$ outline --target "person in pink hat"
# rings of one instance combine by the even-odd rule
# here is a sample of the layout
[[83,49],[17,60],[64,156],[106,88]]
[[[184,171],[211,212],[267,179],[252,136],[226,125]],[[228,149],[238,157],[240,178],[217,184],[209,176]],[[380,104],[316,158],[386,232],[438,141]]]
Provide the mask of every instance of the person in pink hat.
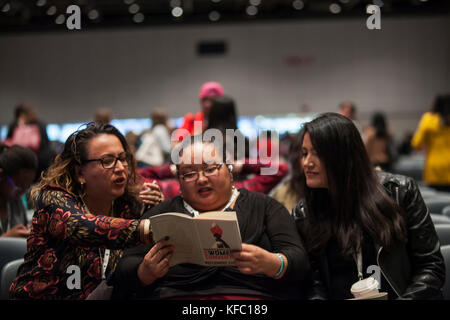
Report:
[[[211,81],[204,83],[201,87],[199,97],[201,107],[201,111],[198,112],[194,115],[193,113],[189,113],[184,116],[184,120],[183,124],[179,129],[184,129],[188,131],[191,135],[200,134],[207,126],[207,120],[209,116],[209,112],[212,104],[212,99],[218,97],[224,96],[224,91],[222,86],[220,83]],[[199,130],[195,131],[194,124],[195,121],[198,121],[202,123],[201,132]],[[185,137],[181,134],[180,140]],[[183,132],[186,133],[186,131]]]

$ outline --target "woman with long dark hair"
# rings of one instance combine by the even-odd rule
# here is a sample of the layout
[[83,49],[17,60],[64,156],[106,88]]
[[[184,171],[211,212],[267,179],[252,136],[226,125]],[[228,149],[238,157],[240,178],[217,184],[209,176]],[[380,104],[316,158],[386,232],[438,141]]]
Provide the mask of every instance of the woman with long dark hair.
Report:
[[342,299],[353,298],[350,289],[355,282],[370,275],[370,270],[380,268],[380,290],[388,293],[389,298],[402,298],[419,299],[442,298],[441,290],[445,277],[445,267],[440,250],[439,241],[429,214],[414,180],[408,177],[375,171],[371,165],[358,130],[350,120],[338,114],[327,113],[304,125],[301,138],[303,172],[301,180],[304,199],[297,204],[293,211],[299,231],[305,243],[313,268],[309,297],[321,299]]

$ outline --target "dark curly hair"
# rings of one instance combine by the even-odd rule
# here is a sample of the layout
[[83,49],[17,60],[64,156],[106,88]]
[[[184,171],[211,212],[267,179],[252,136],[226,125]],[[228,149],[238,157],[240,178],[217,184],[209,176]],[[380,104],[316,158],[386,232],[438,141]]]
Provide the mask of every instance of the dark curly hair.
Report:
[[125,151],[129,155],[128,176],[128,182],[124,194],[115,201],[114,206],[118,209],[117,205],[122,207],[128,205],[132,213],[139,211],[140,202],[138,201],[140,177],[136,171],[136,162],[124,136],[113,126],[109,124],[91,122],[84,125],[85,128],[77,130],[69,136],[65,143],[63,151],[56,157],[53,163],[46,172],[41,175],[41,179],[39,183],[32,191],[32,199],[37,200],[39,195],[43,189],[49,186],[55,186],[64,189],[75,197],[80,197],[83,191],[81,185],[76,178],[76,167],[82,165],[87,158],[88,148],[88,144],[91,139],[101,134],[110,134],[116,136],[120,141]]

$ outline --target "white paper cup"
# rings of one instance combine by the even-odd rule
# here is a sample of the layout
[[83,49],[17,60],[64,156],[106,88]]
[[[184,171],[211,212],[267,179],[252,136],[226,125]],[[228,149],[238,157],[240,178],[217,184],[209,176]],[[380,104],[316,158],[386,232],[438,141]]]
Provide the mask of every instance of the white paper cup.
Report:
[[372,277],[367,277],[369,278],[363,279],[353,284],[351,288],[351,292],[355,298],[360,298],[364,296],[375,294],[379,292],[378,289],[378,281]]

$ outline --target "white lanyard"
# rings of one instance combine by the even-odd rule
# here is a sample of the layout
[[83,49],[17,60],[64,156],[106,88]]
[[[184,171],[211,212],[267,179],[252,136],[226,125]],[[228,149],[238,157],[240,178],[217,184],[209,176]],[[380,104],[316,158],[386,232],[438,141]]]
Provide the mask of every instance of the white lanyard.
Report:
[[[104,254],[103,259],[101,259],[102,263],[102,271],[101,269],[102,275],[102,279],[105,280],[106,278],[106,271],[108,264],[110,256],[110,249],[105,249],[105,253]],[[82,198],[81,200],[84,208],[87,213],[90,214],[90,212],[88,208],[84,202]],[[99,247],[99,255],[101,258],[101,250]],[[112,203],[111,212],[112,213],[113,208],[113,204]]]
[[[239,193],[237,189],[233,187],[232,195],[231,196],[225,207],[221,210],[219,211],[224,211],[234,202],[237,197]],[[186,209],[187,210],[196,217],[197,216],[199,215],[199,212],[191,207],[190,205],[183,200],[183,204]]]
[[358,276],[359,280],[362,280],[363,278],[363,266],[361,248],[357,253],[355,258],[356,266],[357,264]]
[[[105,249],[105,253],[103,258],[102,269],[102,278],[103,280],[106,279],[106,271],[108,264],[110,256],[110,249]],[[101,250],[99,247],[99,254],[101,258]]]

